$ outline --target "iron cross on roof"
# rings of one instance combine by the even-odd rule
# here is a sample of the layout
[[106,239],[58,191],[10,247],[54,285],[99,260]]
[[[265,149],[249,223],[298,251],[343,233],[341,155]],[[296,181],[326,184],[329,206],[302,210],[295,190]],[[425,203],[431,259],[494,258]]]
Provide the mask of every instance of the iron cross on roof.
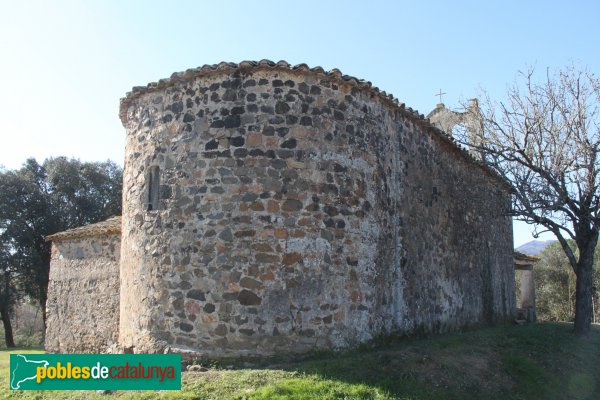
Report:
[[440,97],[440,103],[442,103],[442,95],[448,94],[444,92],[442,92],[441,88],[439,91],[440,92],[435,94],[435,95]]

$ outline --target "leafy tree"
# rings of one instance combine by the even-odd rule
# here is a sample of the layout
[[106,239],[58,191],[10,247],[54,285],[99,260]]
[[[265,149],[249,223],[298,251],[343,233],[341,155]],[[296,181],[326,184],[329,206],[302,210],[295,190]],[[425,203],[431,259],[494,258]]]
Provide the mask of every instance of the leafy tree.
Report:
[[[541,83],[535,82],[533,70],[521,75],[522,82],[513,84],[508,90],[506,100],[502,102],[491,101],[487,95],[480,114],[481,130],[470,137],[459,139],[468,145],[475,154],[481,155],[484,162],[507,179],[514,191],[512,212],[518,219],[542,227],[556,236],[576,276],[574,333],[581,335],[589,333],[592,316],[592,277],[595,249],[597,244],[600,225],[600,159],[598,155],[600,144],[600,81],[590,72],[570,66],[553,75],[548,73]],[[569,246],[568,239],[575,241],[577,252]]]
[[60,213],[57,215],[61,230],[67,227],[71,228],[88,224],[104,219],[112,215],[120,215],[121,211],[122,183],[122,168],[110,161],[104,162],[84,162],[63,157],[47,159],[42,167],[47,174],[46,182],[50,200],[54,207],[60,207]]
[[78,160],[59,157],[47,159],[42,166],[33,159],[27,160],[21,169],[13,171],[4,171],[0,173],[0,239],[10,253],[9,261],[15,280],[14,287],[39,302],[45,324],[46,318],[45,309],[50,259],[50,244],[45,241],[45,236],[64,230],[99,221],[120,213],[121,207],[122,169],[113,162],[82,162]]
[[[9,314],[16,298],[9,294],[17,292],[17,288],[26,290],[44,306],[46,298],[39,282],[48,281],[49,247],[44,241],[44,233],[57,227],[52,221],[48,212],[51,208],[48,200],[44,195],[44,180],[45,176],[42,167],[30,158],[19,171],[3,171],[0,175],[0,237],[4,251],[3,261],[5,274],[4,289],[6,303],[5,314]],[[6,334],[10,318],[6,318],[4,322]],[[7,347],[12,341],[12,337],[7,339]],[[20,286],[19,280],[23,281]]]
[[7,246],[4,242],[0,242],[0,317],[2,320],[5,336],[5,343],[8,348],[15,347],[12,325],[10,318],[16,298],[11,279],[12,275],[12,269],[10,263],[10,253]]
[[[568,259],[559,243],[554,243],[545,248],[540,254],[540,260],[535,264],[536,303],[537,313],[540,319],[548,321],[573,321],[575,317],[575,277]],[[600,286],[600,270],[595,269],[593,273],[592,299],[595,313],[595,319],[598,320],[598,298]],[[595,265],[600,259],[600,249],[597,248],[595,254]],[[577,248],[573,240],[568,240],[570,246],[576,254]]]

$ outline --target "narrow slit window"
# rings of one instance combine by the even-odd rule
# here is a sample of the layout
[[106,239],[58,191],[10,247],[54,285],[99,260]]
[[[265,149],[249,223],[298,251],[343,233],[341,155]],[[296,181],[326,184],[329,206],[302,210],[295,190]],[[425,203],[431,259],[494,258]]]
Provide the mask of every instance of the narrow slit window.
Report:
[[149,168],[148,181],[148,196],[147,211],[154,211],[159,209],[159,202],[160,198],[159,194],[160,182],[160,170],[158,166],[153,166]]

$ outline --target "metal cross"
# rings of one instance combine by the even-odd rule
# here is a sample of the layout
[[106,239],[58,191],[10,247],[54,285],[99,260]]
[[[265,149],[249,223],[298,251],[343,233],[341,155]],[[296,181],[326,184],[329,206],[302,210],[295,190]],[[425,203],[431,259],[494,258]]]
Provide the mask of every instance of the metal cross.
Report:
[[441,88],[439,91],[440,92],[435,94],[435,95],[440,97],[440,103],[442,103],[442,95],[448,94],[444,92],[442,92]]

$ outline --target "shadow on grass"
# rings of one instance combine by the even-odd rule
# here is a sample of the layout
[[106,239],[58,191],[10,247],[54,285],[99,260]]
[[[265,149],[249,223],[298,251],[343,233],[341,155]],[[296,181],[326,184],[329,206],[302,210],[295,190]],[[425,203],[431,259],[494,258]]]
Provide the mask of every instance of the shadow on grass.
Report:
[[293,378],[276,381],[257,390],[248,398],[337,398],[398,399],[507,399],[600,399],[600,328],[595,326],[589,338],[579,338],[571,335],[571,324],[537,324],[524,326],[506,326],[438,336],[422,339],[388,340],[385,346],[369,349],[365,348],[341,353],[322,353],[307,360],[279,364],[270,367],[297,373],[307,378]]

